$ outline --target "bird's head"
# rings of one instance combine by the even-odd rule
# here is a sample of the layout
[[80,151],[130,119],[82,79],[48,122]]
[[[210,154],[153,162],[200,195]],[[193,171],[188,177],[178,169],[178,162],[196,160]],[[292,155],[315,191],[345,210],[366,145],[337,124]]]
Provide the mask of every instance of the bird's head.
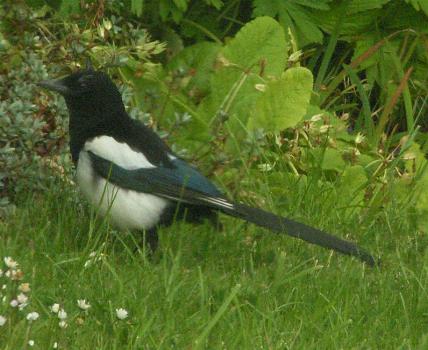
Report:
[[124,109],[120,93],[113,82],[105,72],[94,70],[91,66],[87,66],[85,69],[77,71],[65,77],[59,79],[40,81],[38,85],[49,90],[59,93],[64,97],[68,108],[72,113],[98,115],[107,110],[111,113],[115,111],[123,111]]

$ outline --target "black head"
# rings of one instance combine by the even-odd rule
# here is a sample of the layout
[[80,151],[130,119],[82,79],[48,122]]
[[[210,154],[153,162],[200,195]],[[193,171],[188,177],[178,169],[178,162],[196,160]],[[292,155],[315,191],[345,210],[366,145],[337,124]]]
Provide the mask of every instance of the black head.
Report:
[[115,85],[108,75],[100,71],[96,71],[91,67],[87,67],[86,69],[78,71],[66,77],[55,80],[48,80],[37,83],[38,85],[47,89],[60,93],[65,99],[69,111],[70,117],[69,129],[70,133],[70,142],[72,157],[74,162],[78,160],[78,155],[86,140],[99,135],[114,135],[126,129],[125,125],[129,119],[123,104],[120,93]]
[[90,66],[85,69],[78,71],[61,79],[53,80],[46,80],[38,83],[38,85],[45,88],[59,93],[65,98],[68,108],[72,114],[87,118],[104,118],[115,113],[124,111],[124,109],[120,93],[115,85],[108,75],[103,72],[93,70]]

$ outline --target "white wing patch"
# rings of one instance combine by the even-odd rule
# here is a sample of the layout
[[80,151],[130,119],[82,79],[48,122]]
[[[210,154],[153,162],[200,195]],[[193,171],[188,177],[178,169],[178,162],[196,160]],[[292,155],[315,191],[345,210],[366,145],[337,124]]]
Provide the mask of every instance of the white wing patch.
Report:
[[109,213],[114,224],[121,229],[151,229],[158,223],[163,212],[170,202],[166,199],[149,194],[119,188],[94,173],[89,155],[86,151],[90,151],[104,158],[109,160],[126,169],[146,168],[155,167],[146,158],[143,154],[133,151],[127,144],[117,142],[113,137],[102,136],[104,137],[98,137],[86,143],[83,149],[80,153],[77,168],[77,181],[83,193],[90,202],[99,208],[101,216]]
[[112,137],[108,136],[100,136],[86,142],[83,149],[86,151],[90,151],[97,155],[118,165],[119,166],[128,170],[132,170],[140,168],[154,168],[155,166],[147,160],[147,158],[141,153],[133,150],[125,143],[121,143],[117,141]]

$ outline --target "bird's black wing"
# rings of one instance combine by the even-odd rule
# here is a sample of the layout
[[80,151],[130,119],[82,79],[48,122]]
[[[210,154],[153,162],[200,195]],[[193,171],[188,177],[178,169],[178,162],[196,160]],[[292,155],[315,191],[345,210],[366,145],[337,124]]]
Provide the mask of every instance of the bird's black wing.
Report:
[[[367,252],[354,243],[342,239],[306,225],[266,211],[243,204],[231,202],[224,196],[202,175],[184,162],[176,169],[158,167],[130,170],[125,169],[89,151],[93,167],[97,174],[119,187],[139,192],[149,193],[178,202],[201,206],[205,206],[245,220],[278,233],[285,233],[289,235],[326,248],[332,249],[341,253],[357,257],[371,266],[376,264],[375,259]],[[211,184],[211,188],[207,190],[207,183]]]

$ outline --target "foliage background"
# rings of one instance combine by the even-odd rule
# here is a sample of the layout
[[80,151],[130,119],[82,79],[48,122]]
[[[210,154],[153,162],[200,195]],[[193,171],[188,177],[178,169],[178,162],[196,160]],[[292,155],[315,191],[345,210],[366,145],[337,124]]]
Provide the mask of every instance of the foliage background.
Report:
[[[40,169],[48,165],[69,173],[70,165],[66,154],[66,121],[63,102],[55,96],[54,103],[34,87],[35,81],[74,70],[89,56],[123,83],[124,97],[132,115],[161,130],[172,145],[179,144],[178,152],[218,177],[233,194],[237,179],[236,171],[244,166],[253,173],[262,172],[277,192],[289,175],[305,177],[308,172],[319,172],[319,179],[344,187],[358,190],[343,194],[345,204],[351,202],[353,207],[379,207],[393,196],[402,196],[407,203],[416,178],[422,183],[426,182],[424,153],[427,147],[426,135],[428,61],[427,54],[427,7],[424,1],[395,1],[381,0],[359,1],[208,1],[80,1],[45,2],[40,0],[14,3],[7,1],[2,5],[1,49],[2,55],[1,114],[7,117],[1,119],[2,207],[7,208],[20,188],[43,187],[41,178],[53,174]],[[414,202],[424,226],[427,199],[423,196]]]
[[[426,0],[226,0],[192,1],[188,0],[58,1],[39,0],[15,1],[5,0],[0,7],[0,216],[5,232],[14,232],[27,215],[25,200],[44,202],[55,186],[72,191],[73,171],[68,153],[67,115],[63,99],[37,89],[35,82],[77,70],[89,56],[96,66],[108,72],[119,85],[129,114],[154,128],[178,154],[197,165],[233,198],[292,216],[297,219],[361,240],[383,253],[396,251],[421,269],[414,272],[398,259],[401,273],[391,270],[387,278],[409,281],[409,270],[416,286],[408,296],[417,312],[417,319],[423,322],[426,312],[417,294],[425,290],[426,235],[428,230],[428,175],[426,155],[428,148],[428,4]],[[418,329],[408,343],[397,340],[394,344],[425,344]],[[178,264],[175,254],[169,263],[191,270],[195,257]],[[256,289],[249,281],[248,288],[263,294],[263,284],[273,282],[258,274],[262,281]],[[273,253],[273,270],[284,263],[282,252]],[[232,296],[235,275],[231,274],[228,288],[218,293]],[[64,244],[63,248],[77,258],[80,252]],[[228,251],[220,237],[212,245]],[[277,284],[283,274],[269,269]],[[206,253],[204,238],[194,244]],[[223,276],[219,271],[211,282],[214,287]],[[252,253],[260,257],[271,252],[255,249]],[[49,217],[56,209],[46,205],[45,213]],[[396,255],[386,255],[386,261],[392,265]],[[232,246],[241,252],[244,239]],[[151,266],[152,274],[166,272]],[[72,219],[55,214],[63,223]],[[401,250],[392,243],[401,240]],[[128,273],[118,268],[118,275]]]

